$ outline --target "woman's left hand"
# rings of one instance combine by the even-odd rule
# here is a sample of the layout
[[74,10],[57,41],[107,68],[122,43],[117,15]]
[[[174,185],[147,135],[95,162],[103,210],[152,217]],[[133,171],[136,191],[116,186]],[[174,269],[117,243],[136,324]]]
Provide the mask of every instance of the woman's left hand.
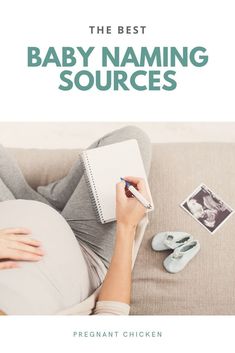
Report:
[[43,253],[42,249],[40,247],[41,243],[38,241],[30,237],[31,231],[25,228],[11,228],[7,229],[0,229],[0,269],[5,269],[18,267],[17,262],[15,261],[10,261],[10,260],[38,261],[42,259]]

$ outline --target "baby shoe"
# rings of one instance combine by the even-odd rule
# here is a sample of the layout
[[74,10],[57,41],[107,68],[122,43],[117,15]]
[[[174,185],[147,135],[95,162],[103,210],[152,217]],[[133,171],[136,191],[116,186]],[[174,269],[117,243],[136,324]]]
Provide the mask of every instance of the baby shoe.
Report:
[[156,251],[161,251],[165,250],[174,249],[184,244],[189,241],[193,240],[193,236],[185,232],[162,232],[155,235],[152,240],[152,249]]
[[198,252],[200,249],[200,245],[198,240],[192,240],[181,246],[177,248],[164,260],[163,264],[166,270],[171,273],[176,273],[181,271],[192,259]]

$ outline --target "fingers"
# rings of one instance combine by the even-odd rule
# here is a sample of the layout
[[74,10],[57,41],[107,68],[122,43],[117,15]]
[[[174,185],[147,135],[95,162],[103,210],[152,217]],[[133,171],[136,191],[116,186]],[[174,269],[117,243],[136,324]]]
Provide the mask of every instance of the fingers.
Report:
[[31,234],[31,231],[27,228],[8,228],[1,231],[5,234],[9,234],[22,235],[22,234],[26,235]]
[[[147,192],[145,180],[142,178],[130,176],[126,176],[124,179],[129,182],[135,184],[138,190],[141,194],[147,198],[148,198],[148,194]],[[120,201],[124,201],[127,197],[125,189],[125,181],[122,181],[116,184],[116,192],[117,200]]]
[[[42,243],[34,239],[30,236],[32,232],[27,228],[19,227],[17,228],[8,228],[0,230],[0,238],[2,249],[1,250],[0,258],[12,260],[33,261],[37,261],[41,260],[44,253],[40,247]],[[4,261],[4,264],[0,264],[5,268],[5,266],[16,266],[15,263]]]
[[125,182],[123,181],[121,181],[116,184],[116,189],[121,192],[125,190]]
[[31,246],[23,243],[14,241],[15,242],[11,242],[8,248],[12,250],[20,250],[24,252],[30,253],[41,256],[44,254],[42,250],[38,247]]
[[29,245],[37,247],[41,246],[41,242],[32,238],[24,236],[16,235],[12,235],[8,238],[12,241],[15,241],[23,243]]
[[19,268],[19,266],[16,262],[12,261],[2,261],[4,262],[0,262],[0,270],[4,269],[8,269]]
[[116,194],[117,200],[122,201],[126,199],[125,190],[125,183],[126,182],[122,181],[116,184]]
[[130,176],[126,176],[123,178],[127,181],[131,182],[135,184],[137,184],[142,181],[144,181],[144,179],[139,177]]
[[34,245],[35,243],[38,244],[38,242],[34,240],[31,239],[32,245],[29,245],[30,241],[29,241],[28,245],[23,242],[13,240],[12,239],[8,245],[7,249],[5,251],[5,258],[8,258],[12,260],[33,261],[37,261],[41,260],[44,253],[42,249],[37,246]]
[[8,251],[6,257],[13,260],[24,261],[39,261],[42,259],[42,255],[37,254],[17,249],[8,249]]
[[124,177],[125,180],[130,182],[136,184],[139,191],[145,195],[147,195],[146,186],[145,180],[142,178],[130,176],[128,176]]

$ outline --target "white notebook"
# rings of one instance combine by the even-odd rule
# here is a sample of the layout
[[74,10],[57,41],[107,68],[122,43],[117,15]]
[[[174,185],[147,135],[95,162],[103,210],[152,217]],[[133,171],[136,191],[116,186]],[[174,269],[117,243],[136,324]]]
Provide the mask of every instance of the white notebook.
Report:
[[120,182],[120,177],[131,176],[140,177],[145,179],[149,196],[149,200],[152,205],[151,212],[154,208],[153,201],[151,195],[144,167],[137,141],[134,139],[126,140],[126,141],[83,151],[81,155],[85,171],[86,180],[89,186],[91,198],[96,212],[98,220],[102,223],[107,223],[115,220],[116,206],[116,183]]

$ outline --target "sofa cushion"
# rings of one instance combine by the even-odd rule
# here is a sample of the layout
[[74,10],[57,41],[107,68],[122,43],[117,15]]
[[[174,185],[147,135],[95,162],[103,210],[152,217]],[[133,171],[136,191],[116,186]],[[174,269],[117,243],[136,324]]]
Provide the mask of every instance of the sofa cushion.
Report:
[[[232,207],[235,208],[235,144],[212,144],[203,143],[199,144],[154,144],[153,149],[152,167],[150,175],[150,186],[154,198],[155,210],[150,216],[150,222],[138,255],[133,274],[133,280],[131,314],[156,314],[163,315],[170,314],[174,315],[181,314],[235,314],[235,215],[233,215],[212,235],[179,206],[181,202],[185,200],[197,186],[203,182]],[[162,264],[165,258],[170,252],[156,252],[151,249],[151,237],[158,232],[167,230],[182,230],[188,232],[201,242],[201,250],[182,272],[175,274],[167,273]]]

